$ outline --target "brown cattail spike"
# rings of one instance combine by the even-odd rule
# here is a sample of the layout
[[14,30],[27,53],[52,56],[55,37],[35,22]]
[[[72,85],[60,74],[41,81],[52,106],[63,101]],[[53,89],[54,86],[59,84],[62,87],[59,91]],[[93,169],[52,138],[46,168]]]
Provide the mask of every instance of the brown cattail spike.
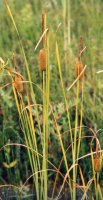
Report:
[[[75,78],[77,78],[81,73],[83,69],[83,67],[82,62],[79,62],[75,64]],[[79,79],[82,80],[84,79],[84,74],[83,72]]]
[[23,86],[22,79],[20,75],[16,75],[15,80],[15,86],[17,90],[18,93],[23,93]]
[[96,172],[100,172],[101,170],[101,158],[97,155],[94,159],[94,171]]
[[42,48],[39,53],[39,61],[40,69],[41,71],[45,71],[46,70],[47,60],[47,51],[43,48]]

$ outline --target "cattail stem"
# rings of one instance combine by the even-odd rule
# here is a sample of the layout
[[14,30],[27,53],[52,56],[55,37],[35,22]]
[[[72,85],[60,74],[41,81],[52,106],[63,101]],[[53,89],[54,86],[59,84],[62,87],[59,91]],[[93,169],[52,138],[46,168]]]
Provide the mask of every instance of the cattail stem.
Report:
[[83,104],[84,90],[84,80],[83,78],[82,85],[82,91],[81,104],[80,118],[80,129],[79,136],[78,145],[77,158],[79,157],[80,147],[81,139],[82,131],[82,127],[83,113]]
[[[43,172],[42,173],[41,192],[41,196],[43,196],[43,199],[47,200],[48,196],[47,191],[47,183],[48,179],[47,174],[47,163],[46,159],[48,158],[48,116],[49,98],[49,80],[50,82],[49,73],[49,61],[48,57],[49,51],[49,45],[48,31],[47,33],[43,39],[42,42],[42,47],[43,47],[40,51],[39,56],[40,64],[40,68],[42,73],[42,77],[43,93],[43,139],[43,157],[42,168]],[[46,16],[44,13],[42,16],[42,32],[44,32],[46,28]],[[47,47],[47,51],[46,49]]]
[[98,187],[99,177],[99,173],[96,173],[96,200],[100,200],[99,199]]
[[[43,34],[45,27],[44,29],[45,17],[44,12],[42,15],[42,34]],[[44,48],[44,36],[42,39],[42,48]]]
[[[75,127],[74,138],[74,142],[73,157],[73,164],[75,164],[75,160],[77,157],[77,141],[76,143],[77,139],[78,123],[78,110],[79,96],[79,80],[77,81],[76,90],[76,106],[75,121]],[[73,182],[77,183],[76,182],[76,177],[77,171],[77,167],[76,165],[73,169]],[[73,187],[73,199],[76,199],[76,189],[77,188]]]

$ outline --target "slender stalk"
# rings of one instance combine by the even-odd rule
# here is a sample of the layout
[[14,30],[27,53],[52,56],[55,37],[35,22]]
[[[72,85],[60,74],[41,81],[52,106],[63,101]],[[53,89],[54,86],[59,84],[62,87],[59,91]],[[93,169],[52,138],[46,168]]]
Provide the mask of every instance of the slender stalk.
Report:
[[81,105],[80,118],[80,129],[79,136],[78,145],[77,158],[79,157],[80,147],[81,140],[82,132],[82,127],[83,113],[83,105],[84,91],[84,78],[82,81],[82,94]]
[[70,33],[71,29],[70,24],[70,0],[67,0],[67,5],[68,11],[67,16],[68,14],[68,46],[70,47],[71,40]]
[[64,57],[65,71],[66,81],[68,78],[68,66],[67,62],[68,56],[67,58],[68,49],[68,47],[70,52],[70,0],[64,0],[63,3],[63,18],[64,32]]
[[[76,91],[77,89],[76,94],[76,107],[75,122],[75,127],[74,138],[74,142],[73,157],[73,164],[75,164],[75,161],[77,157],[77,143],[76,145],[77,138],[78,124],[78,109],[79,95],[79,81],[78,79],[77,83],[76,87],[77,85]],[[76,176],[77,172],[77,168],[76,165],[73,169],[73,182],[76,183]],[[73,188],[73,199],[76,199],[76,189],[74,185]]]
[[[45,170],[47,166],[46,163],[45,156],[47,156],[46,147],[46,101],[45,92],[46,94],[45,88],[46,84],[45,86],[46,82],[45,84],[45,73],[43,70],[43,170]],[[45,171],[43,172],[44,180],[44,199],[47,200],[47,172]]]

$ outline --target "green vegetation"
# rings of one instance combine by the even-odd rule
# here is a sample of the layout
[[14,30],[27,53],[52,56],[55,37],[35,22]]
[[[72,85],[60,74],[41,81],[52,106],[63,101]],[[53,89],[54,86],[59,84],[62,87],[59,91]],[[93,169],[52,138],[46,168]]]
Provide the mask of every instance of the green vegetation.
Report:
[[[103,16],[103,4],[102,0],[92,0],[88,1],[84,0],[63,0],[49,0],[51,1],[31,0],[6,1],[1,0],[0,3],[0,95],[0,133],[1,137],[0,144],[0,188],[1,198],[6,199],[8,188],[10,189],[8,196],[12,199],[21,199],[25,198],[30,199],[44,200],[55,199],[78,199],[94,199],[98,200],[103,198],[102,163],[102,152],[103,146],[102,141],[103,119],[103,96],[103,73],[99,72],[103,67],[103,55],[102,57],[103,42],[102,38],[103,26],[102,20]],[[4,190],[4,196],[1,195]]]

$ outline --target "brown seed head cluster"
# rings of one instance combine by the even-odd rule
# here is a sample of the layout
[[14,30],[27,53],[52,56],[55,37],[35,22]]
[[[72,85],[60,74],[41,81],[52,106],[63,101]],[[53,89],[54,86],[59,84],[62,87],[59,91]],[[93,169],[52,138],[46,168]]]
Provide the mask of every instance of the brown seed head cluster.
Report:
[[100,172],[101,170],[101,158],[98,156],[97,155],[94,159],[94,168],[95,172]]
[[39,53],[39,63],[40,69],[41,71],[45,71],[46,70],[47,60],[47,51],[43,48],[42,48]]
[[16,75],[15,80],[15,86],[17,90],[18,93],[23,93],[23,86],[22,79],[20,75]]
[[[82,72],[83,68],[82,62],[79,61],[79,62],[75,64],[75,78],[77,78],[80,74]],[[82,80],[84,79],[84,74],[83,72],[79,79]]]

